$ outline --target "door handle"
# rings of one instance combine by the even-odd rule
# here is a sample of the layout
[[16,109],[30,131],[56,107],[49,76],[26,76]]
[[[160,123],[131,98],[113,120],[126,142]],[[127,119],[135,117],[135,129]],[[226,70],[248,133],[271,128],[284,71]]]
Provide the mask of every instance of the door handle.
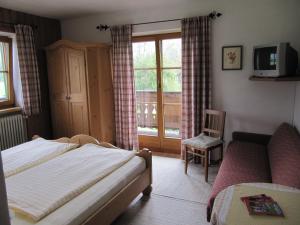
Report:
[[72,98],[70,96],[66,96],[66,100],[70,100]]

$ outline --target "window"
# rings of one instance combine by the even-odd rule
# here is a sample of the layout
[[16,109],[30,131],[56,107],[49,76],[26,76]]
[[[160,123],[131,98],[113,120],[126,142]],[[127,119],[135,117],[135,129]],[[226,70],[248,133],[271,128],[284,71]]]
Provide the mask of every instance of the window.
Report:
[[141,42],[133,43],[134,74],[135,76],[135,84],[137,103],[137,108],[138,130],[139,134],[152,135],[158,135],[158,129],[157,106],[158,106],[157,99],[157,75],[156,54],[155,41],[149,41],[147,42]]
[[9,106],[12,106],[14,103],[12,76],[12,39],[4,36],[0,36],[0,106],[1,108]]
[[[179,32],[174,34],[166,34],[138,37],[134,37],[133,42],[133,55],[135,82],[137,109],[138,131],[140,143],[160,143],[160,147],[156,146],[162,150],[169,148],[163,143],[168,143],[173,149],[172,140],[177,143],[180,150],[181,103],[181,92],[182,88],[181,69],[181,38]],[[145,147],[153,147],[155,146],[145,145]]]

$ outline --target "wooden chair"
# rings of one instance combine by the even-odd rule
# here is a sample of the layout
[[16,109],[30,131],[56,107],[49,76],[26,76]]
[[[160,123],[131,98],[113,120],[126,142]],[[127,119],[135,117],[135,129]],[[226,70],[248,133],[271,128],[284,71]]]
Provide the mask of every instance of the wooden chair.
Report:
[[204,112],[204,121],[202,131],[202,133],[196,137],[184,140],[182,143],[184,148],[185,156],[185,172],[187,175],[188,164],[190,160],[189,156],[192,155],[195,157],[199,157],[204,161],[205,173],[205,181],[208,182],[208,165],[209,155],[211,151],[217,148],[220,148],[220,157],[222,161],[223,155],[223,145],[224,141],[223,140],[225,120],[226,113],[224,111],[210,110],[206,109]]

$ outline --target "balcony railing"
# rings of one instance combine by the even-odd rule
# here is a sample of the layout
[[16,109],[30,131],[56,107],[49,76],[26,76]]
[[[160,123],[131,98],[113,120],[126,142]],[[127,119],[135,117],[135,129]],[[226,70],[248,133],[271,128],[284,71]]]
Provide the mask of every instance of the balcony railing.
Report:
[[[137,107],[137,111],[138,129],[140,134],[157,135],[158,124],[157,119],[158,114],[157,103],[157,93],[150,91],[136,91]],[[180,137],[181,107],[181,92],[164,92],[163,97],[164,126],[165,128],[165,136],[170,137]]]

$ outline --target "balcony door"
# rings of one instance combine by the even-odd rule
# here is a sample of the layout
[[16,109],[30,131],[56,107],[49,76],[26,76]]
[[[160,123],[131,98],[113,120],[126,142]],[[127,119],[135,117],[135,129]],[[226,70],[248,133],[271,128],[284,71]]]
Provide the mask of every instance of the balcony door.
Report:
[[167,34],[138,37],[134,37],[133,48],[133,56],[136,94],[138,131],[140,147],[145,147],[149,148],[153,151],[180,154],[181,142],[181,97],[182,93],[181,68],[181,38],[179,32],[174,34]]

